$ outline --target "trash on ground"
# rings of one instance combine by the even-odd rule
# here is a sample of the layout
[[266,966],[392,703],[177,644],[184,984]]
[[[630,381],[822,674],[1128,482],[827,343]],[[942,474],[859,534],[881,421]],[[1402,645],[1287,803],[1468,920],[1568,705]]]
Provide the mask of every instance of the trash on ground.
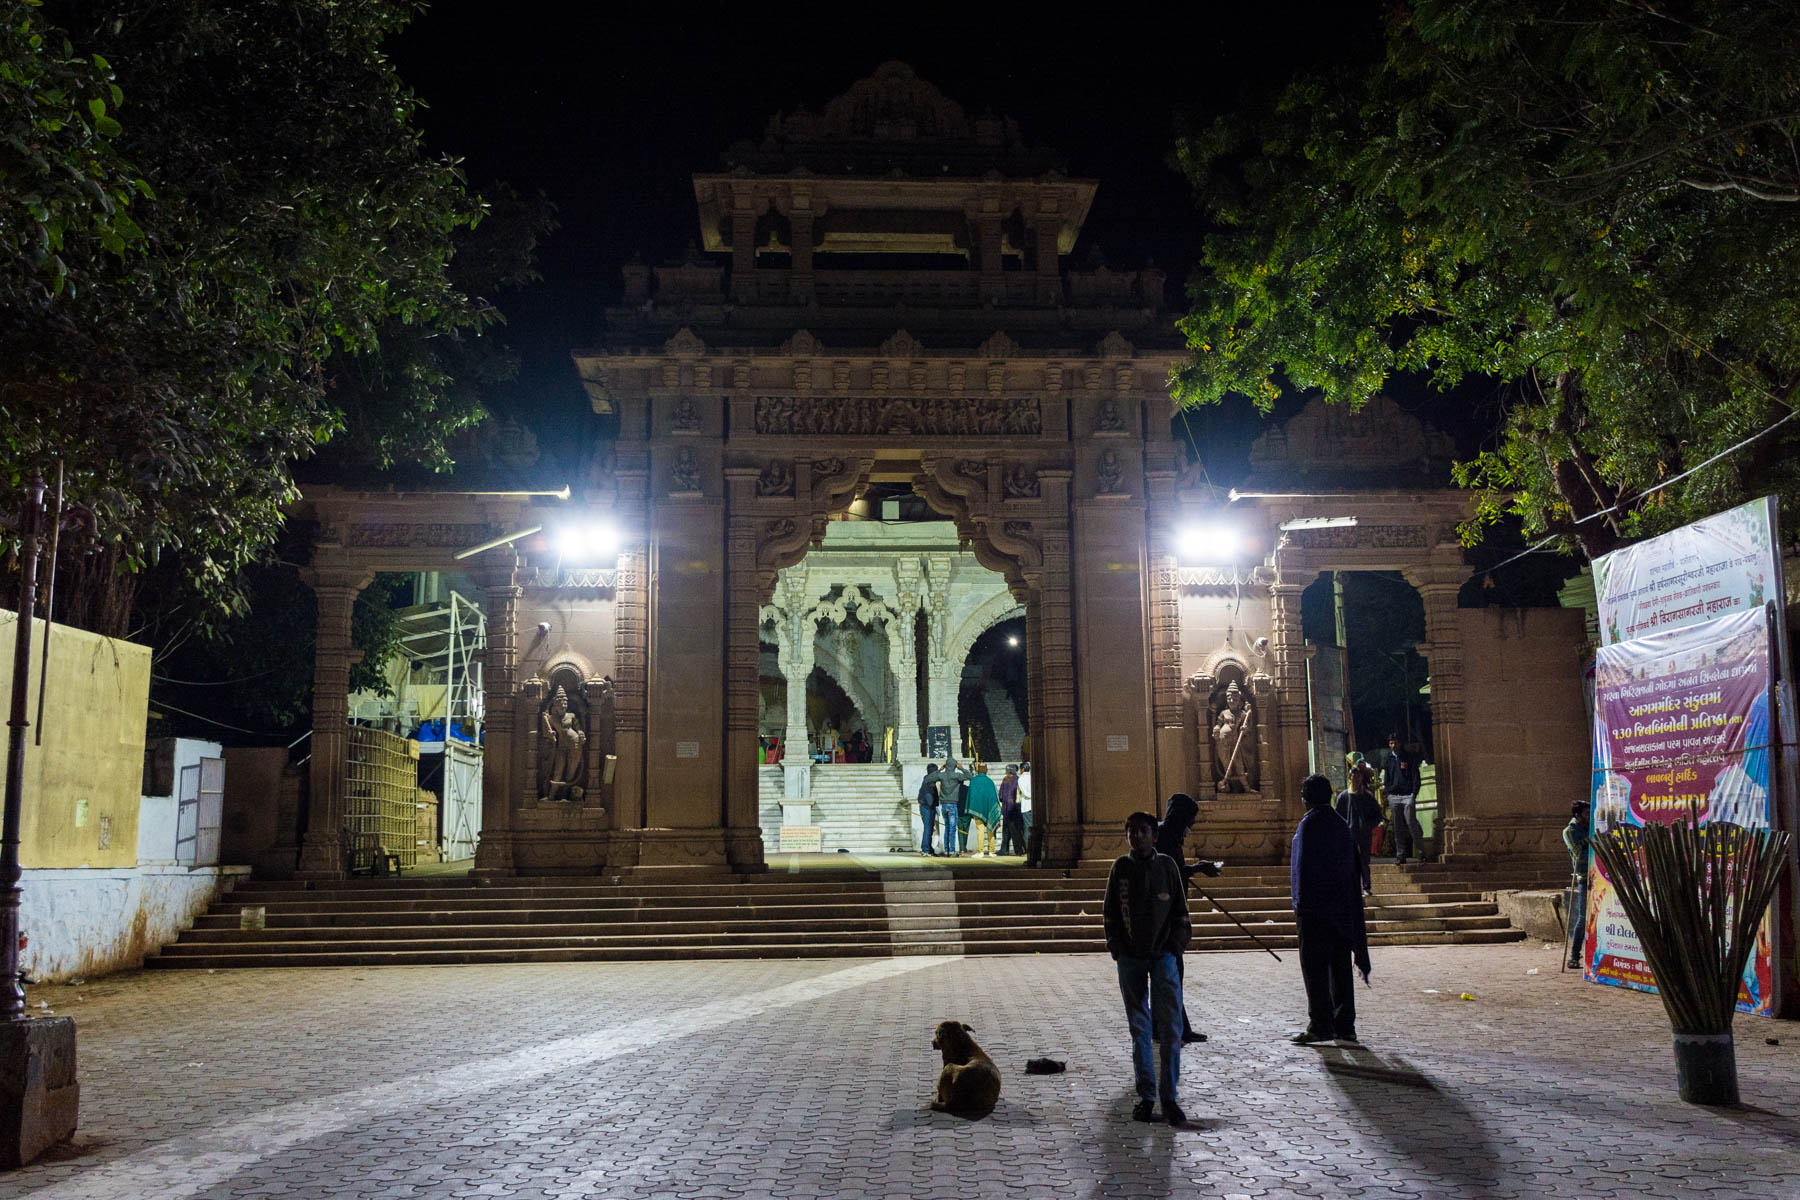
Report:
[[1777,1046],[1781,1044],[1779,1038],[1769,1037],[1764,1039],[1766,1045]]
[[1527,970],[1527,975],[1536,975],[1540,974],[1540,970],[1534,967]]
[[1439,989],[1431,988],[1426,988],[1421,990],[1423,994],[1439,994]]
[[1042,1075],[1061,1073],[1066,1070],[1066,1063],[1046,1057],[1042,1057],[1028,1060],[1025,1070],[1027,1074]]
[[1473,1001],[1477,998],[1472,993],[1464,992],[1459,995],[1459,999],[1466,1001]]

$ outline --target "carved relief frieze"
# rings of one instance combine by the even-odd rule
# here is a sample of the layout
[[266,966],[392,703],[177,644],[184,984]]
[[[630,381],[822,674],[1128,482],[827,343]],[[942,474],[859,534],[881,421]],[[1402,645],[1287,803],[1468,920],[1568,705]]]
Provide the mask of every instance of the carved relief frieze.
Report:
[[580,589],[610,592],[616,590],[618,573],[614,568],[568,568],[538,567],[532,573],[532,583],[539,588]]
[[701,417],[693,398],[689,396],[681,396],[675,406],[672,418],[672,430],[679,434],[700,432],[701,426]]
[[1392,548],[1427,549],[1432,545],[1431,530],[1422,525],[1359,525],[1335,528],[1290,530],[1285,536],[1288,545],[1298,549],[1388,549]]
[[1220,588],[1249,586],[1257,581],[1252,568],[1183,566],[1177,569],[1178,585],[1183,589]]
[[755,399],[754,428],[761,435],[841,436],[879,436],[891,434],[918,434],[928,436],[1034,436],[1042,432],[1042,414],[1037,397],[989,398],[962,397],[917,399],[910,397],[822,397],[760,396]]
[[491,539],[502,531],[484,524],[444,523],[370,523],[348,525],[344,540],[345,545],[352,548],[469,547]]

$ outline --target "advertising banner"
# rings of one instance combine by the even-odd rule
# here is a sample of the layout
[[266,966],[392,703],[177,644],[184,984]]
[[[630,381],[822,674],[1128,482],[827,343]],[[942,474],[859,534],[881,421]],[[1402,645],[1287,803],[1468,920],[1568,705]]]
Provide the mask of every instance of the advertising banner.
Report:
[[1610,645],[1667,629],[1692,625],[1748,609],[1760,610],[1766,599],[1781,599],[1780,561],[1776,539],[1776,498],[1766,497],[1597,558],[1593,565],[1602,646]]
[[[1698,819],[1766,829],[1772,822],[1770,759],[1772,663],[1768,613],[1760,603],[1723,617],[1601,646],[1596,664],[1593,835],[1615,827]],[[1653,991],[1655,986],[1638,941],[1606,875],[1596,861],[1590,880],[1584,975],[1592,981]],[[1773,1002],[1772,910],[1764,922],[1738,997],[1740,1011],[1771,1014]]]

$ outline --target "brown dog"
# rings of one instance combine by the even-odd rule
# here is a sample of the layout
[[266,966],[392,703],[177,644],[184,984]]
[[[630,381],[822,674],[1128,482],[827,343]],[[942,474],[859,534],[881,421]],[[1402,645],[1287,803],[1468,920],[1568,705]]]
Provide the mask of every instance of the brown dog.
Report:
[[1001,1077],[997,1067],[970,1035],[971,1026],[955,1021],[943,1021],[937,1026],[932,1045],[941,1051],[944,1064],[939,1076],[936,1093],[930,1108],[942,1112],[989,1112],[996,1105],[1001,1089]]

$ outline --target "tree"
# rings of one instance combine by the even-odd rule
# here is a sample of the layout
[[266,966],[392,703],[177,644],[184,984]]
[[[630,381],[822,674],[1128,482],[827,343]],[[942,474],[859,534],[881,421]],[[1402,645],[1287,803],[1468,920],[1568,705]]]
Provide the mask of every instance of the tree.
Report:
[[1244,393],[1266,408],[1285,386],[1321,390],[1328,400],[1358,405],[1396,377],[1416,373],[1442,389],[1490,378],[1503,401],[1494,443],[1457,473],[1481,498],[1465,537],[1512,513],[1530,535],[1553,535],[1591,555],[1771,489],[1792,513],[1800,503],[1800,422],[1790,421],[1800,363],[1800,73],[1800,27],[1782,7],[1746,1],[1417,0],[1391,15],[1381,62],[1296,79],[1270,101],[1251,105],[1181,139],[1175,156],[1216,226],[1191,285],[1192,308],[1182,324],[1193,356],[1178,374],[1177,393],[1191,405]]
[[[104,5],[0,0],[6,31],[0,73],[0,211],[0,404],[7,475],[60,461],[85,531],[64,544],[67,577],[58,583],[63,618],[107,633],[127,631],[135,580],[148,565],[171,559],[189,593],[228,606],[237,572],[274,541],[293,493],[292,467],[338,433],[355,435],[361,460],[378,466],[399,459],[442,465],[442,440],[481,417],[477,396],[451,379],[452,347],[479,337],[499,316],[489,301],[460,289],[451,269],[459,237],[484,216],[454,161],[426,154],[411,123],[417,105],[379,49],[420,7],[405,0],[120,0]],[[435,346],[383,356],[403,332]]]

